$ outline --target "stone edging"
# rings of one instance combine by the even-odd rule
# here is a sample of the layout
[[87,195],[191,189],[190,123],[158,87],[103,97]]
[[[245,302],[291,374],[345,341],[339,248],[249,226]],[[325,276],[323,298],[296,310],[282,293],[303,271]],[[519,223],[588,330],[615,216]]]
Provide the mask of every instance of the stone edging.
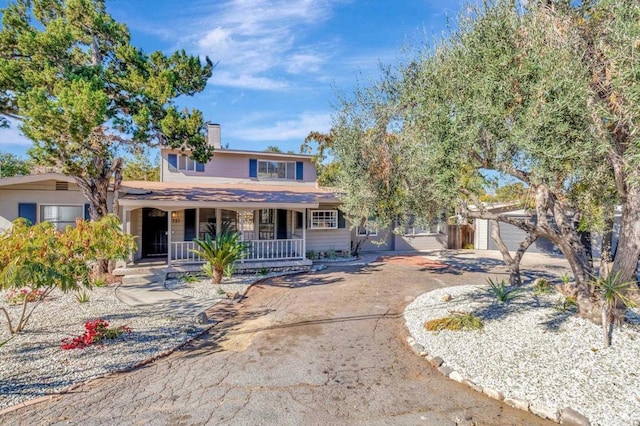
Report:
[[442,374],[448,378],[465,385],[477,392],[485,394],[489,397],[505,403],[510,406],[533,414],[544,419],[548,419],[560,424],[574,426],[590,426],[591,424],[588,418],[575,410],[568,407],[559,410],[554,408],[534,404],[527,400],[506,396],[500,391],[487,387],[483,387],[475,383],[470,379],[463,377],[461,373],[447,366],[442,358],[438,356],[433,356],[428,353],[422,344],[417,343],[413,337],[409,336],[407,342],[412,351],[417,355],[425,359]]

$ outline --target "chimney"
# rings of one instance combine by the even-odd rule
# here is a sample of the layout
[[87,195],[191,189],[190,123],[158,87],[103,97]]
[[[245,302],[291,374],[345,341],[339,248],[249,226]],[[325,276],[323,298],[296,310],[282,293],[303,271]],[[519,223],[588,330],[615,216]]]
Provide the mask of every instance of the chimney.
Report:
[[221,129],[220,124],[211,124],[211,123],[207,125],[208,137],[208,144],[212,146],[216,149],[221,149]]

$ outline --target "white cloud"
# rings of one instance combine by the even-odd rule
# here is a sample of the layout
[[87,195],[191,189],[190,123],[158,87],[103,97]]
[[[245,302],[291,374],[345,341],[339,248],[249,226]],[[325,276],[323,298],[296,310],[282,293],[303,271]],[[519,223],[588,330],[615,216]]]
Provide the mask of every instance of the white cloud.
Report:
[[211,79],[211,84],[221,86],[235,87],[245,89],[270,90],[279,90],[287,88],[287,82],[272,79],[265,77],[257,76],[246,74],[237,74],[226,71],[219,71],[214,73]]
[[320,71],[325,59],[319,55],[309,54],[293,54],[288,60],[286,66],[286,71],[292,74],[297,74],[309,72],[316,73]]
[[195,35],[195,42],[203,55],[207,55],[220,63],[215,73],[227,72],[227,76],[217,79],[212,79],[212,83],[247,88],[271,90],[282,87],[282,82],[278,82],[264,75],[284,72],[295,74],[320,71],[327,55],[322,52],[327,46],[307,46],[302,53],[296,45],[305,34],[306,27],[322,24],[332,15],[332,5],[330,0],[230,0],[203,12],[211,16],[203,20],[203,29]]
[[[292,119],[276,121],[271,124],[257,124],[255,120],[249,119],[242,122],[228,124],[228,132],[231,137],[248,141],[284,141],[294,139],[303,140],[311,131],[328,132],[331,126],[331,114],[327,113],[321,113],[305,112]],[[264,117],[260,117],[262,122]]]

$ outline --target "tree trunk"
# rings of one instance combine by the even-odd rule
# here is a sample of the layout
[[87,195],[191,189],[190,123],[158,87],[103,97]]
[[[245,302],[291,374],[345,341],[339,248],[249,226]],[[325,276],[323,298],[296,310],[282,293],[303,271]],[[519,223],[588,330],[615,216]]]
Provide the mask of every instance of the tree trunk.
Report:
[[[640,186],[628,187],[627,193],[622,205],[622,217],[618,243],[615,257],[611,273],[620,273],[619,278],[621,282],[626,282],[630,281],[637,282],[637,273],[638,261],[640,253]],[[631,291],[637,289],[637,286]]]
[[221,284],[221,283],[223,276],[223,269],[219,268],[215,268],[214,267],[212,281],[213,279],[213,284]]
[[112,212],[114,215],[119,216],[119,198],[122,179],[122,172],[124,159],[120,157],[115,159],[111,167],[111,170],[114,178],[113,187],[113,191]]
[[[106,158],[96,157],[93,160],[93,173],[87,173],[83,176],[74,176],[75,180],[82,192],[89,202],[89,213],[91,221],[97,221],[109,214],[108,199],[109,186],[112,176],[115,178],[114,185],[114,193],[113,202],[114,214],[118,214],[119,205],[118,200],[120,187],[122,179],[123,158],[116,158],[109,164]],[[109,263],[106,259],[96,262],[96,273],[103,274],[109,272]]]
[[613,265],[614,256],[612,247],[614,221],[613,210],[606,216],[601,245],[601,256],[599,272],[599,276],[603,279],[607,278]]

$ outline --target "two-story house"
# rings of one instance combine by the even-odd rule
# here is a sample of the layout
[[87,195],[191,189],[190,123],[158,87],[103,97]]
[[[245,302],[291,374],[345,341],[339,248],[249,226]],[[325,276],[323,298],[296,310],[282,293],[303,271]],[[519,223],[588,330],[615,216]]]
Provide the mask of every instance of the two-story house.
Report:
[[[363,237],[367,230],[350,227],[339,208],[340,203],[334,189],[318,187],[316,183],[316,169],[309,155],[238,150],[222,148],[220,125],[211,124],[208,129],[208,142],[215,147],[214,156],[205,165],[194,161],[178,150],[161,149],[161,178],[159,182],[137,181],[123,181],[120,193],[120,214],[124,230],[137,237],[138,249],[129,261],[136,262],[147,259],[164,260],[170,265],[198,262],[192,251],[196,247],[193,240],[209,233],[214,235],[227,228],[239,231],[249,246],[244,265],[309,265],[308,254],[323,252],[349,253],[353,240]],[[0,179],[0,232],[18,217],[25,217],[33,223],[50,220],[60,229],[74,224],[76,217],[88,217],[88,203],[71,177],[49,173]],[[433,232],[416,231],[412,228],[403,235],[396,235],[388,230],[374,230],[363,247],[367,251],[438,249],[446,247],[446,238],[440,228]],[[372,244],[377,239],[382,243]]]
[[[120,196],[120,213],[125,231],[137,237],[138,248],[131,261],[146,259],[166,259],[169,265],[199,261],[193,256],[194,238],[203,238],[206,233],[214,235],[227,228],[239,231],[249,247],[245,262],[309,263],[306,253],[310,251],[349,252],[351,243],[351,232],[338,208],[339,201],[331,189],[316,187],[316,169],[309,155],[248,151],[221,148],[220,125],[211,124],[208,130],[209,143],[215,147],[214,157],[205,164],[195,162],[179,150],[161,149],[161,178],[159,182],[137,181],[123,181]],[[14,219],[22,216],[33,222],[52,221],[61,229],[73,223],[77,217],[87,217],[88,205],[72,178],[58,174],[46,174],[0,179],[0,229],[7,228]]]
[[203,238],[205,233],[217,234],[227,227],[240,232],[243,240],[250,243],[246,261],[305,261],[307,251],[349,251],[351,232],[338,208],[339,202],[332,190],[316,187],[316,171],[310,156],[306,155],[224,149],[220,142],[220,125],[211,124],[208,130],[209,143],[215,147],[214,157],[206,164],[198,163],[177,150],[161,149],[161,182],[123,182],[124,192],[120,200],[123,225],[126,231],[137,236],[140,243],[134,260],[153,257],[166,257],[171,264],[193,261],[194,238]]

